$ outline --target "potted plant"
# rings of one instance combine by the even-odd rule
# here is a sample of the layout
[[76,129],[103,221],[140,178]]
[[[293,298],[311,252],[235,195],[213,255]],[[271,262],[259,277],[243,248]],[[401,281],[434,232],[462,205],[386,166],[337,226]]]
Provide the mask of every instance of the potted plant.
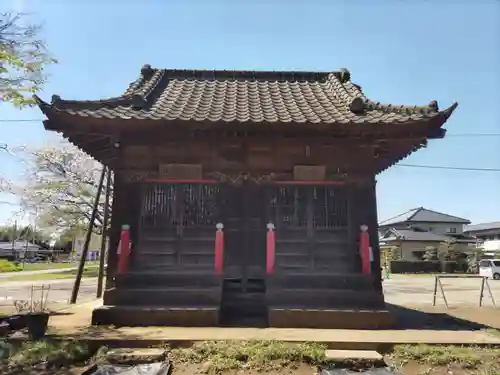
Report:
[[34,299],[35,288],[32,286],[31,290],[30,301],[30,307],[29,312],[26,316],[26,321],[30,340],[38,340],[44,337],[48,327],[49,314],[46,308],[48,294],[50,289],[50,284],[47,289],[43,284],[40,289],[41,293],[41,299]]
[[11,330],[15,331],[26,328],[26,312],[28,311],[29,301],[25,300],[14,300],[13,304],[17,314],[11,316],[6,320],[9,325]]

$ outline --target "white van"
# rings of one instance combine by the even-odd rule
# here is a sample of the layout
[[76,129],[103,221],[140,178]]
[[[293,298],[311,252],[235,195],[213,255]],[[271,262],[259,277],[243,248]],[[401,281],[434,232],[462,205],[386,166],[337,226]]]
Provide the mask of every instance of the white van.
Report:
[[485,277],[492,278],[496,280],[500,280],[500,259],[491,259],[489,260],[481,260],[479,264],[479,275]]

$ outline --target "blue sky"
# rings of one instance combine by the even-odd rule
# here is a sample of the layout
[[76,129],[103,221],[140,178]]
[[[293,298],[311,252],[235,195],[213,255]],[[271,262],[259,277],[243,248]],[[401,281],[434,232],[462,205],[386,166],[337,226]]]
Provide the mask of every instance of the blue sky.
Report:
[[[67,99],[95,99],[121,94],[132,80],[136,79],[143,64],[148,63],[155,67],[177,68],[294,70],[314,70],[331,71],[348,67],[353,81],[362,86],[367,96],[376,101],[398,104],[426,104],[435,99],[443,109],[458,100],[459,107],[446,125],[449,136],[443,140],[431,141],[429,146],[402,161],[407,164],[489,168],[500,168],[500,137],[465,137],[451,135],[469,133],[500,133],[500,0],[378,1],[276,0],[272,1],[172,0],[92,0],[82,1],[2,0],[0,10],[15,9],[31,12],[45,24],[44,37],[60,63],[49,70],[50,78],[41,96],[48,100],[54,92]],[[422,206],[479,222],[500,220],[500,172],[481,172],[409,168],[396,166],[378,176],[378,218],[385,219],[415,207]],[[43,116],[35,109],[19,111],[2,104],[0,108],[0,142],[13,145],[46,143],[53,136],[44,130],[41,122],[5,122],[6,119],[39,119]],[[8,154],[0,153],[0,173],[12,179],[20,179],[22,174],[17,163]],[[0,223],[7,221],[14,207],[0,203]]]

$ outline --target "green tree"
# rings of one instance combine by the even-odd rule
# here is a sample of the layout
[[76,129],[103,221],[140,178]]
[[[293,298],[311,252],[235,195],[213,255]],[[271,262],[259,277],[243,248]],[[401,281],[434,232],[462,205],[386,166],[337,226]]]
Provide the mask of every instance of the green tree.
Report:
[[45,42],[40,39],[41,24],[31,23],[27,14],[15,12],[0,13],[0,103],[11,103],[18,107],[32,106],[34,102],[32,95],[40,90],[46,80],[45,67],[57,61],[48,53]]
[[482,248],[474,248],[472,253],[467,257],[468,272],[473,273],[478,273],[479,271],[478,266],[479,268],[479,262],[481,261],[484,254],[484,249]]
[[[36,217],[37,227],[49,233],[73,233],[78,230],[86,230],[91,216],[98,188],[99,180],[103,166],[80,150],[66,142],[62,142],[53,146],[33,147],[34,148],[25,147],[14,150],[14,155],[19,156],[26,168],[26,175],[22,185],[10,184],[10,191],[18,197],[25,212]],[[105,201],[105,195],[103,191],[100,198],[94,229],[97,234],[102,233],[103,217]]]
[[434,246],[428,246],[425,248],[425,252],[423,256],[423,259],[427,261],[434,261],[438,260],[438,247]]

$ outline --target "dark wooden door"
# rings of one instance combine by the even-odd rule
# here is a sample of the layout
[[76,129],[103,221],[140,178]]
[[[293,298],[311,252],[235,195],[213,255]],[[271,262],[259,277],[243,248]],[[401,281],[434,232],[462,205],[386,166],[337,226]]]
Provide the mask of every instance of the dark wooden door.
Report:
[[344,187],[330,186],[317,186],[288,185],[270,187],[271,191],[269,219],[276,225],[276,273],[309,272],[353,272],[355,265],[354,261],[356,252],[349,230],[349,205],[347,192]]
[[227,185],[221,188],[221,218],[224,225],[225,243],[224,276],[228,279],[241,279],[244,288],[248,280],[263,278],[265,274],[266,248],[266,223],[265,190],[262,186],[249,183],[245,183],[241,185]]
[[214,184],[183,184],[153,183],[144,186],[139,238],[139,242],[134,254],[134,267],[139,270],[164,271],[170,270],[181,271],[214,271],[214,245],[216,224],[221,221],[218,200],[221,195],[219,186]]

